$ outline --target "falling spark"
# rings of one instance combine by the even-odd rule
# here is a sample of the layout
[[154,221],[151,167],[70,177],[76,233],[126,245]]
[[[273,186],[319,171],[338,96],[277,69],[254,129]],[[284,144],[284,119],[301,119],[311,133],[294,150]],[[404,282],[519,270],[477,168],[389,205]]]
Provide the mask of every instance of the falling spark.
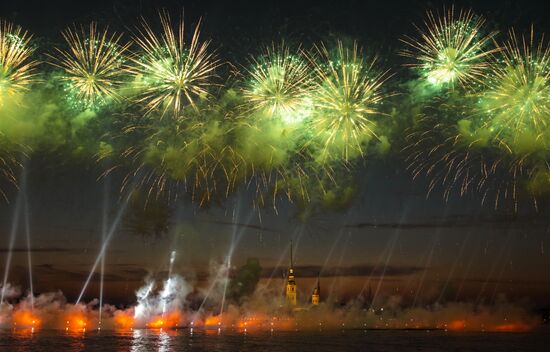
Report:
[[[21,155],[25,156],[26,147],[20,144],[13,144],[6,135],[0,131],[0,179],[7,184],[17,187],[18,182],[16,174],[17,170],[22,168],[22,164],[16,155],[15,151],[19,148],[22,152]],[[7,201],[9,200],[3,188],[0,185],[0,197]]]
[[[440,187],[443,192],[443,197],[447,202],[454,193],[463,196],[470,193],[474,193],[480,196],[482,204],[491,203],[495,209],[504,204],[509,203],[516,212],[519,206],[519,188],[522,183],[533,180],[537,175],[539,161],[536,155],[518,155],[502,153],[498,146],[492,145],[485,145],[483,138],[466,135],[456,124],[439,121],[436,117],[423,117],[414,128],[409,129],[406,138],[408,145],[403,149],[408,164],[407,169],[412,175],[415,180],[422,175],[428,179],[428,196]],[[526,194],[533,202],[534,207],[537,208],[537,195],[535,190]]]

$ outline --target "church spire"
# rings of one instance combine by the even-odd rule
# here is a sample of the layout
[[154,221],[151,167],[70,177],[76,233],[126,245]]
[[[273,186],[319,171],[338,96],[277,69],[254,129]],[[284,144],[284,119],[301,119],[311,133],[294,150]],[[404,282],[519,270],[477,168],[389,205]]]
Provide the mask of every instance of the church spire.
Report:
[[295,306],[297,302],[296,282],[295,281],[293,265],[293,244],[291,239],[290,246],[290,265],[288,273],[288,277],[286,287],[286,291],[285,289],[287,303],[293,306]]
[[316,306],[319,304],[320,300],[320,272],[318,275],[317,284],[313,291],[311,298],[311,301],[312,305]]

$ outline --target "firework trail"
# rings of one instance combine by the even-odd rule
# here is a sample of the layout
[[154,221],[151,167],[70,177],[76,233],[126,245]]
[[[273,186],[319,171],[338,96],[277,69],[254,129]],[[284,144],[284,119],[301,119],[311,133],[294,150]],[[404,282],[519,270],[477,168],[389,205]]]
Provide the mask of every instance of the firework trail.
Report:
[[[140,115],[124,114],[115,120],[122,120],[122,133],[114,139],[123,148],[119,165],[111,169],[107,173],[120,169],[128,170],[123,183],[122,190],[129,183],[135,182],[140,190],[144,190],[148,196],[160,197],[164,196],[175,201],[181,194],[189,194],[194,201],[201,205],[206,205],[225,197],[237,186],[245,175],[244,159],[240,156],[231,143],[231,120],[225,120],[224,108],[201,101],[200,113],[189,112],[186,119],[153,121]],[[201,114],[209,115],[212,119],[203,119]]]
[[[22,167],[21,163],[15,155],[13,151],[15,146],[0,132],[0,179],[3,183],[4,181],[13,186],[17,187],[17,183],[16,170]],[[8,201],[7,195],[0,184],[0,197],[7,201]]]
[[[545,168],[548,175],[548,165],[541,167],[539,155],[516,155],[503,152],[498,146],[488,145],[485,139],[481,136],[470,135],[463,130],[462,123],[456,124],[438,121],[436,117],[424,117],[413,127],[408,130],[406,138],[408,144],[404,149],[408,165],[407,169],[415,179],[421,176],[428,178],[428,195],[440,188],[443,192],[443,198],[447,201],[456,192],[460,197],[469,194],[480,194],[482,204],[489,203],[496,209],[510,201],[515,212],[518,210],[519,203],[524,194],[523,190],[524,185],[543,175]],[[525,194],[537,208],[537,190],[533,189]]]

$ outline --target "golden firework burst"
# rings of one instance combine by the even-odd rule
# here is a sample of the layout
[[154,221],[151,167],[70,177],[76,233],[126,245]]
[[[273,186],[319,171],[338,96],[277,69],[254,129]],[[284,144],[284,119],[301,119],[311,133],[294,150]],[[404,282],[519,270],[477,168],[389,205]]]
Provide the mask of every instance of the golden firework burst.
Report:
[[35,49],[31,45],[32,36],[22,29],[22,28],[4,20],[0,20],[0,103],[3,101],[2,96],[14,97],[28,90],[30,85],[35,81],[36,75],[35,68],[39,63],[31,58]]
[[160,12],[160,20],[163,31],[159,36],[145,20],[134,39],[141,51],[132,57],[132,65],[127,68],[135,77],[140,91],[137,98],[137,102],[145,104],[148,112],[160,110],[163,115],[170,111],[177,115],[187,104],[196,107],[196,98],[207,96],[209,88],[213,85],[212,79],[215,75],[215,70],[220,64],[214,53],[209,51],[210,41],[200,42],[200,22],[196,25],[189,43],[185,39],[183,18],[179,23],[175,32],[168,12]]
[[416,27],[418,34],[417,39],[407,36],[400,40],[407,46],[399,53],[403,56],[413,60],[406,65],[419,69],[423,78],[435,86],[448,85],[452,87],[457,83],[465,87],[474,82],[481,82],[486,76],[488,65],[487,56],[499,50],[498,48],[490,48],[489,45],[496,32],[491,32],[486,35],[482,34],[485,20],[471,11],[460,11],[456,12],[453,5],[445,14],[434,13],[428,10],[426,20],[423,27]]
[[487,126],[496,132],[497,138],[508,145],[513,144],[518,141],[519,136],[531,135],[536,139],[541,139],[547,131],[550,121],[550,46],[543,36],[537,41],[533,27],[529,35],[518,38],[514,31],[510,31],[509,38],[504,44],[502,52],[492,61],[490,78],[486,82],[486,90],[482,95],[481,108],[488,116]]
[[283,43],[278,46],[273,45],[261,56],[252,60],[251,68],[247,70],[249,77],[243,89],[243,95],[250,110],[260,110],[265,112],[271,117],[279,118],[283,121],[289,123],[302,120],[305,116],[305,112],[310,105],[310,96],[313,86],[313,77],[310,65],[301,55],[292,54],[287,46]]
[[69,50],[56,49],[59,57],[52,57],[54,65],[64,70],[63,80],[69,84],[69,90],[76,102],[87,108],[93,108],[101,105],[109,100],[115,100],[119,98],[117,90],[122,85],[122,67],[125,61],[125,54],[130,44],[122,42],[122,35],[114,33],[109,33],[108,28],[102,31],[98,30],[96,22],[91,22],[88,29],[82,27],[78,30],[70,28],[62,32]]
[[312,96],[313,105],[312,124],[316,137],[321,139],[326,153],[335,149],[346,162],[355,154],[363,155],[363,143],[368,139],[376,135],[374,117],[382,115],[380,105],[387,95],[383,93],[382,86],[389,77],[388,71],[380,72],[376,70],[376,58],[366,62],[355,42],[351,48],[346,48],[340,40],[334,53],[332,53],[323,45],[317,47],[317,57],[310,57],[317,77],[317,86]]

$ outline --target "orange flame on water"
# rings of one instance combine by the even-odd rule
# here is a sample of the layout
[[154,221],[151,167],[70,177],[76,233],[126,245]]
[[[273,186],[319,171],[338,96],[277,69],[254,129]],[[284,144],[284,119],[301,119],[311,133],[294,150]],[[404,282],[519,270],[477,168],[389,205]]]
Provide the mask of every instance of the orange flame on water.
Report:
[[519,322],[517,323],[507,323],[495,326],[494,329],[490,329],[490,330],[498,332],[526,332],[531,330],[532,326],[529,325],[524,323]]
[[77,312],[68,315],[65,320],[66,320],[66,324],[65,329],[66,331],[77,332],[85,332],[88,327],[88,321],[86,317],[83,313]]
[[216,327],[216,328],[221,325],[222,321],[220,316],[211,316],[207,317],[204,324],[206,328],[211,327]]
[[127,330],[133,328],[134,324],[134,319],[133,315],[129,312],[124,311],[120,311],[115,313],[114,320],[116,328],[121,329]]
[[451,322],[447,325],[447,329],[455,331],[460,330],[464,330],[466,327],[466,321],[464,320],[455,320]]
[[167,328],[168,329],[177,327],[181,325],[182,318],[181,313],[177,311],[167,313],[162,316],[156,316],[151,319],[146,325],[148,328],[157,329]]
[[37,317],[33,315],[31,311],[26,309],[19,309],[13,312],[12,318],[14,327],[21,328],[29,328],[31,329],[39,327],[41,321]]

